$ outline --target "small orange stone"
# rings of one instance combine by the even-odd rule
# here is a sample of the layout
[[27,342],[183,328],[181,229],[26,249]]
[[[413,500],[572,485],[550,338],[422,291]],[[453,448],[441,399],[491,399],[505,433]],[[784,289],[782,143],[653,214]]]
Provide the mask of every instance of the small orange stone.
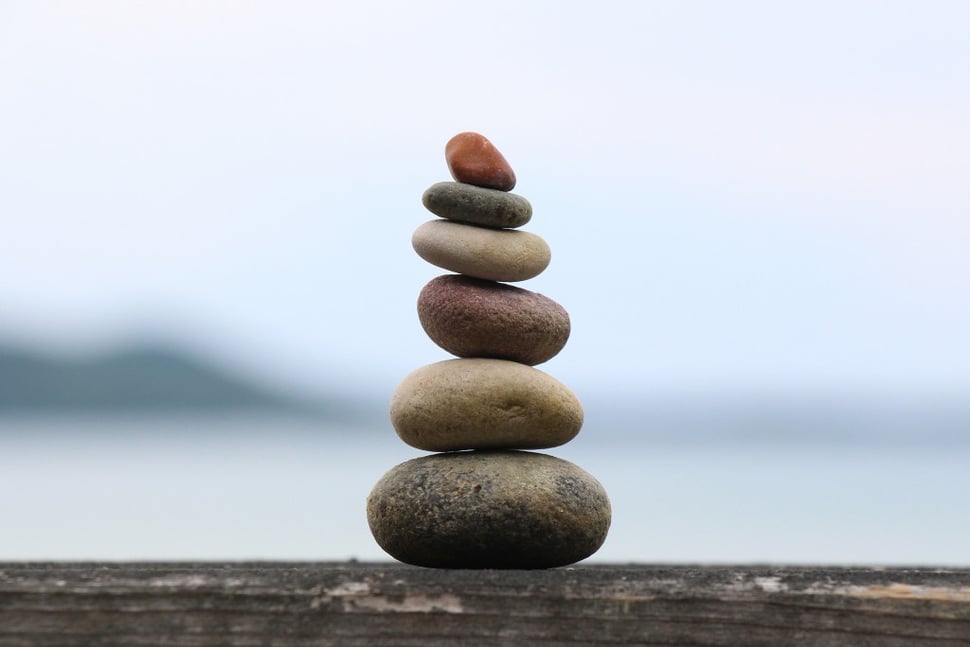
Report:
[[450,139],[445,148],[446,161],[450,172],[456,181],[481,187],[509,191],[513,189],[516,183],[514,171],[504,157],[492,143],[482,135],[474,132],[462,132]]

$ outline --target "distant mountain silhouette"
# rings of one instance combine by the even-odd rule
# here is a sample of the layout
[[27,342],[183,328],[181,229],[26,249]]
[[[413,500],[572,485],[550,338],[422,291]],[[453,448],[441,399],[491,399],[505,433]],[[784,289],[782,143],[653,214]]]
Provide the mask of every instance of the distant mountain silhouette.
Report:
[[256,384],[190,354],[165,346],[145,343],[97,355],[77,357],[46,353],[0,344],[0,413],[135,412],[160,412],[176,410],[197,412],[240,409],[257,409],[331,417],[341,419],[358,418],[365,413],[361,401],[334,398],[330,401],[304,401]]

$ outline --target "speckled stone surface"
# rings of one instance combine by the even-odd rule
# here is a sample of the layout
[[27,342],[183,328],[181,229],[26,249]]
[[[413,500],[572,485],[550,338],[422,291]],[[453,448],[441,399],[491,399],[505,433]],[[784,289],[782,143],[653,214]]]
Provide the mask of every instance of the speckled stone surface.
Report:
[[516,194],[457,182],[439,182],[428,188],[422,196],[422,202],[427,209],[439,217],[481,226],[500,228],[518,228],[530,221],[532,214],[532,207],[528,200]]
[[405,377],[392,395],[390,407],[391,422],[402,440],[413,447],[430,451],[497,448],[518,449],[540,449],[562,445],[576,436],[583,424],[583,409],[575,394],[553,377],[535,368],[507,360],[471,358],[447,360],[422,367]]
[[530,365],[540,364],[554,357],[566,344],[570,331],[569,314],[556,302],[538,293],[513,286],[459,275],[443,275],[431,280],[419,294],[417,306],[420,323],[430,338],[443,349],[459,357],[478,357],[506,359]]
[[511,191],[516,183],[515,173],[505,158],[492,142],[482,135],[474,132],[463,132],[451,138],[447,143],[445,149],[446,162],[450,172],[456,181],[504,191]]
[[428,262],[442,268],[477,278],[495,281],[515,282],[533,278],[545,270],[551,260],[551,252],[547,243],[540,237],[532,233],[518,230],[495,229],[444,220],[433,220],[423,224],[416,229],[412,237],[412,245],[419,256]]
[[372,534],[383,549],[398,560],[418,566],[453,568],[547,568],[572,564],[593,554],[604,542],[611,520],[611,504],[601,484],[571,462],[535,452],[499,451],[476,451],[435,454],[407,461],[391,469],[376,483],[367,500],[367,517]]

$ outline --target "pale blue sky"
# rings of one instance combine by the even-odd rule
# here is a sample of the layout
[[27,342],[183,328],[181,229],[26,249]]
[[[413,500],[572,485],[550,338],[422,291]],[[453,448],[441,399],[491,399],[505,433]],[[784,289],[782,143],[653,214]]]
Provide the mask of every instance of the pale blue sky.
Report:
[[442,150],[447,139],[463,129],[483,132],[505,153],[536,213],[526,228],[549,241],[554,259],[545,274],[521,285],[557,300],[572,314],[574,334],[561,355],[541,367],[580,393],[788,389],[814,391],[967,392],[970,375],[970,2],[500,2],[57,2],[0,0],[0,333],[15,338],[83,347],[145,332],[186,342],[310,391],[338,378],[388,392],[413,368],[448,357],[421,332],[413,303],[423,284],[441,272],[417,258],[410,245],[411,231],[430,217],[419,201],[426,186],[448,178]]

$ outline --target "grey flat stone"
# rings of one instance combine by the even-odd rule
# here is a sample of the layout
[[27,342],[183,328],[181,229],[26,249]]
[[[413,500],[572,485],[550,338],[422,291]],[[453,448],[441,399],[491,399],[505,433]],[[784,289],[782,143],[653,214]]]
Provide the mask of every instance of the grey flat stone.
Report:
[[424,192],[422,199],[424,206],[437,216],[451,220],[495,228],[516,228],[525,224],[532,218],[532,205],[523,197],[513,193],[456,182],[440,182],[433,185]]

